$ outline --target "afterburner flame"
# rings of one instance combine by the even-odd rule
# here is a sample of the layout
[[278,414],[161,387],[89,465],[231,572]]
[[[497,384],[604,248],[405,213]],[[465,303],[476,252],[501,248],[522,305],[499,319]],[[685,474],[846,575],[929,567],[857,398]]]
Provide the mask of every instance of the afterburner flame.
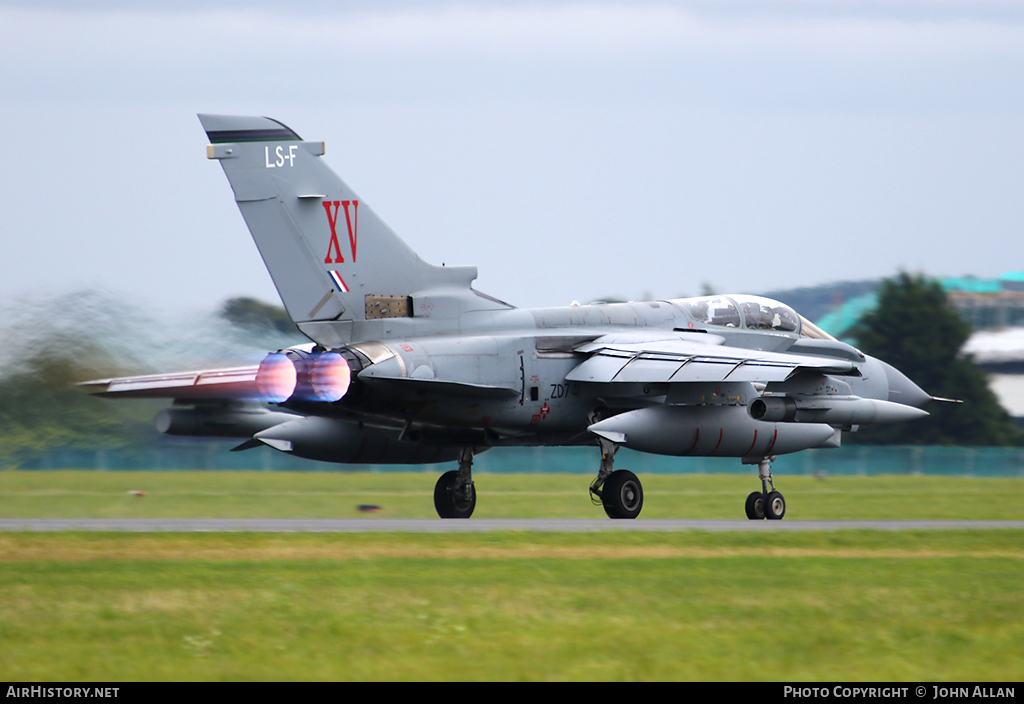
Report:
[[256,384],[264,400],[271,403],[281,403],[288,400],[294,393],[296,389],[298,378],[297,370],[292,360],[282,353],[271,353],[260,364],[256,377]]
[[340,400],[348,390],[351,379],[351,373],[349,365],[342,355],[335,352],[328,352],[319,356],[313,368],[311,375],[311,383],[314,394],[319,401],[334,402]]

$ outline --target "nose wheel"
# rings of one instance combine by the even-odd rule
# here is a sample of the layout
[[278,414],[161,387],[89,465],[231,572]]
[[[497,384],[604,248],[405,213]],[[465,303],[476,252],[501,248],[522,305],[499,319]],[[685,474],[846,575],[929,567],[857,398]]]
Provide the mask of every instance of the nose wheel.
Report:
[[765,504],[765,518],[771,520],[781,520],[785,514],[786,508],[786,504],[783,495],[777,491],[773,491],[768,493]]
[[755,520],[760,520],[765,518],[765,495],[761,492],[752,492],[747,498],[745,505],[746,514],[748,519]]
[[745,511],[748,519],[755,520],[767,519],[772,520],[781,520],[786,513],[786,503],[782,494],[774,489],[770,467],[770,458],[765,458],[759,464],[759,476],[762,482],[762,492],[752,492],[747,498],[745,504]]

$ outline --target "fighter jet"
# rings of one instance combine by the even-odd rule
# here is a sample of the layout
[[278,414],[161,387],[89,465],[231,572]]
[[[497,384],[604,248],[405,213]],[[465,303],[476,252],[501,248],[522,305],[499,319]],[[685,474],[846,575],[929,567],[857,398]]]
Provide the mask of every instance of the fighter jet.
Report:
[[746,498],[748,519],[782,519],[787,502],[774,485],[770,464],[779,454],[840,446],[841,431],[869,424],[910,420],[929,415],[918,407],[933,398],[891,366],[831,337],[783,303],[751,295],[719,295],[667,300],[522,309],[474,289],[476,267],[431,266],[414,253],[324,161],[324,143],[307,141],[273,118],[199,115],[209,141],[207,157],[221,164],[241,212],[288,312],[310,343],[270,352],[260,365],[89,381],[82,384],[99,396],[172,398],[175,404],[157,415],[157,429],[172,435],[244,438],[236,450],[265,446],[301,457],[340,463],[404,464],[458,462],[435,483],[434,504],[441,518],[470,518],[477,501],[471,466],[475,455],[492,447],[594,445],[596,472],[589,494],[611,518],[636,519],[645,502],[641,480],[630,471],[613,467],[619,447],[664,455],[734,457],[757,468],[761,487]]

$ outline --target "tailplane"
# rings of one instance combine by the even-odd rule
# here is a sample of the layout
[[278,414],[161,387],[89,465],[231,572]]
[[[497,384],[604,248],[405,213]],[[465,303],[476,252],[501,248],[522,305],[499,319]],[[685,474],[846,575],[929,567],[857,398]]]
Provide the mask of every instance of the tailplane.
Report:
[[439,267],[423,262],[322,160],[325,143],[303,141],[292,129],[270,118],[198,115],[209,139],[208,158],[219,160],[233,189],[236,201],[290,316],[309,338],[331,348],[364,336],[384,337],[384,327],[366,324],[384,318],[433,318],[440,332],[466,311],[504,309],[512,307],[472,290],[471,285],[477,274],[476,267]]

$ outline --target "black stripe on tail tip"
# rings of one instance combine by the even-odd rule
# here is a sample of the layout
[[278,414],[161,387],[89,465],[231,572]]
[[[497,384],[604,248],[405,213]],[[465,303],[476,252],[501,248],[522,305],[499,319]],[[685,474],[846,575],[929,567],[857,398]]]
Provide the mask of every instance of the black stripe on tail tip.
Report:
[[207,131],[208,139],[213,144],[247,142],[272,141],[302,141],[299,135],[285,125],[273,119],[281,128],[259,129]]
[[269,141],[302,141],[293,131],[282,129],[269,129],[267,130],[232,130],[208,132],[208,138],[212,144]]

